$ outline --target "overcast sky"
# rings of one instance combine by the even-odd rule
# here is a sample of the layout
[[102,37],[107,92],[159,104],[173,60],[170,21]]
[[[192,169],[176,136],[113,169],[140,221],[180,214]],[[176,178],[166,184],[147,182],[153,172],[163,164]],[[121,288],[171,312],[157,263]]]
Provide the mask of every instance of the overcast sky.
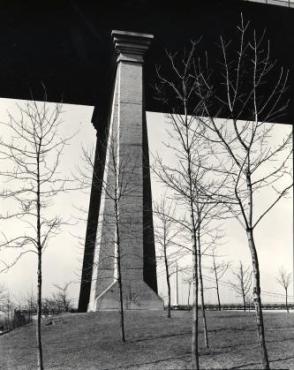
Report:
[[[53,284],[62,284],[71,281],[71,296],[77,301],[79,290],[79,280],[83,249],[77,236],[84,237],[85,233],[85,223],[75,218],[83,216],[77,211],[77,207],[88,208],[89,196],[86,192],[77,191],[59,196],[52,210],[71,223],[63,231],[60,235],[52,240],[44,255],[44,296],[50,295],[55,289]],[[282,296],[277,296],[269,293],[284,293],[275,280],[281,266],[292,272],[293,260],[293,221],[292,196],[281,201],[274,210],[263,222],[259,228],[256,236],[261,268],[261,275],[264,301],[272,301],[281,300]],[[70,144],[65,148],[61,164],[61,171],[68,176],[81,164],[81,151],[82,145],[91,148],[95,143],[95,130],[91,123],[93,107],[86,106],[64,105],[62,118],[63,122],[61,135],[68,136],[76,132]],[[20,300],[36,288],[36,257],[32,255],[26,255],[7,273],[0,275],[0,280],[10,292],[13,298]],[[221,247],[221,253],[224,260],[231,262],[232,268],[237,267],[240,259],[247,265],[250,261],[250,257],[244,234],[235,220],[225,223],[226,242]],[[151,156],[157,152],[167,160],[171,160],[172,156],[167,152],[162,143],[167,138],[166,133],[167,124],[164,114],[147,113],[147,120],[150,152]],[[16,114],[16,101],[8,99],[0,99],[0,121],[7,121],[7,111]],[[238,300],[232,290],[226,286],[226,282],[230,280],[232,276],[231,272],[228,272],[221,287],[221,297],[224,302],[234,302]],[[165,190],[152,175],[152,189],[154,201],[159,200]],[[159,266],[158,280],[159,280],[159,293],[165,297],[166,291],[162,266]],[[187,299],[187,285],[182,282],[183,277],[180,273],[180,303],[185,303]],[[288,125],[278,125],[275,131],[274,142],[291,129]],[[1,231],[8,233],[14,232],[14,224],[10,222],[0,223]],[[206,294],[207,302],[216,303],[215,289],[207,289]],[[205,283],[208,288],[212,286],[211,280],[212,276],[207,269],[204,273],[206,277]],[[0,251],[0,259],[9,257],[5,251]],[[181,263],[185,265],[190,262],[188,257]],[[208,266],[211,262],[208,257],[204,264]],[[2,210],[5,206],[4,201],[0,199]],[[7,134],[1,130],[2,136]]]

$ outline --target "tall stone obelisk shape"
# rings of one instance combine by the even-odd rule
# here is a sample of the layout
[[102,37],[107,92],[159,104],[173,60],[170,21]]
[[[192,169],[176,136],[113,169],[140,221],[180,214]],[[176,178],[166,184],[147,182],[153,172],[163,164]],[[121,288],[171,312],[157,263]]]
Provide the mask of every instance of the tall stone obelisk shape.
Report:
[[100,213],[97,239],[99,252],[97,270],[97,279],[91,291],[90,306],[96,310],[119,309],[119,292],[117,279],[118,273],[118,252],[120,256],[120,266],[122,282],[124,307],[128,309],[163,309],[163,302],[152,289],[145,283],[143,275],[144,262],[143,239],[144,230],[143,213],[143,185],[144,181],[143,166],[143,149],[145,114],[143,96],[143,57],[148,48],[153,37],[153,35],[119,31],[113,31],[112,35],[117,56],[116,74],[106,155],[106,164],[103,181],[102,200]]

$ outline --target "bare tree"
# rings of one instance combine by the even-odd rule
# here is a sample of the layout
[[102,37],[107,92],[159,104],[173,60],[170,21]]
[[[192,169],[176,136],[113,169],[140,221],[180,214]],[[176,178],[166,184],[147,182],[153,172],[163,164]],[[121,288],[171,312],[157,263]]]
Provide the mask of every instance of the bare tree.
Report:
[[238,296],[242,298],[243,304],[243,310],[246,311],[246,303],[248,302],[252,284],[252,272],[249,265],[246,269],[242,262],[243,261],[240,261],[239,268],[236,272],[233,271],[236,281],[236,283],[231,283],[231,285],[234,290]]
[[[127,306],[129,298],[124,292],[124,278],[122,268],[122,259],[124,255],[122,251],[121,229],[122,225],[126,231],[128,228],[132,239],[132,226],[129,221],[129,215],[122,214],[121,210],[121,206],[127,197],[133,192],[134,188],[132,184],[133,177],[136,176],[136,169],[138,165],[137,161],[127,155],[122,155],[122,153],[118,153],[118,135],[116,127],[111,127],[108,139],[108,144],[105,143],[106,149],[106,158],[105,167],[107,170],[102,179],[94,171],[93,178],[96,182],[101,184],[102,191],[109,202],[111,209],[107,209],[104,215],[104,220],[99,220],[99,223],[104,222],[105,230],[110,229],[102,235],[99,247],[110,250],[103,258],[114,261],[116,268],[116,279],[118,283],[119,299],[121,338],[124,343],[126,340],[124,310],[124,306]],[[94,164],[90,153],[84,148],[84,159],[87,166],[94,169]],[[82,169],[80,173],[83,183],[87,183],[89,179],[88,171]]]
[[[290,166],[292,152],[291,143],[291,133],[283,138],[279,144],[271,144],[270,139],[274,127],[266,122],[274,122],[284,114],[289,104],[285,94],[287,89],[288,71],[283,68],[278,69],[270,57],[270,42],[265,40],[265,34],[258,36],[255,30],[250,31],[250,24],[241,18],[241,24],[237,27],[238,39],[237,47],[234,39],[230,42],[220,38],[220,57],[219,61],[220,70],[210,70],[206,59],[195,61],[195,67],[196,93],[199,99],[197,116],[202,125],[206,128],[205,135],[214,163],[215,172],[220,175],[229,176],[222,192],[226,199],[233,196],[232,202],[228,206],[241,225],[246,235],[249,249],[251,254],[254,288],[256,295],[256,320],[263,365],[264,369],[269,369],[269,363],[265,339],[261,298],[260,273],[257,247],[255,237],[255,231],[265,217],[283,197],[287,195],[292,186]],[[266,196],[268,202],[260,212],[256,206],[257,198],[270,189],[272,196]],[[230,117],[226,121],[215,117]],[[217,84],[212,78],[217,75]]]
[[99,180],[103,182],[103,190],[112,203],[113,209],[111,213],[110,223],[114,224],[115,231],[114,235],[107,238],[107,243],[115,244],[116,257],[112,256],[107,256],[107,258],[116,258],[117,268],[117,279],[119,290],[120,315],[121,338],[124,343],[126,340],[125,329],[124,306],[123,283],[121,264],[122,257],[120,223],[120,203],[127,190],[127,183],[126,174],[122,176],[125,164],[121,161],[120,161],[118,156],[117,137],[116,133],[111,132],[109,139],[109,144],[107,147],[108,152],[107,154],[106,163],[108,170],[108,176],[107,180]]
[[[206,128],[202,125],[198,125],[198,119],[193,115],[189,115],[189,110],[192,105],[196,110],[197,104],[195,97],[196,81],[193,76],[194,70],[194,61],[197,43],[192,42],[192,46],[190,51],[181,55],[167,53],[169,61],[170,73],[168,77],[163,76],[158,69],[157,96],[170,107],[171,104],[174,114],[167,115],[171,128],[168,132],[170,137],[170,141],[164,145],[174,153],[175,160],[173,165],[166,164],[158,155],[153,169],[159,178],[173,193],[179,204],[188,212],[189,216],[177,216],[177,221],[190,235],[187,248],[192,253],[193,263],[193,298],[194,296],[192,335],[192,367],[199,369],[199,357],[198,328],[199,324],[198,311],[198,300],[199,286],[203,293],[202,271],[200,267],[202,251],[201,246],[201,238],[206,231],[206,226],[217,212],[217,197],[211,194],[217,194],[221,186],[220,182],[211,177],[210,169],[205,166],[207,159],[207,152],[206,145],[203,139]],[[204,304],[203,305],[203,317],[206,324]],[[203,304],[205,295],[201,294]],[[207,347],[209,341],[205,340]],[[205,323],[205,333],[207,334]],[[171,95],[174,99],[170,100]]]
[[36,296],[33,292],[33,290],[28,294],[27,295],[24,300],[24,304],[27,309],[29,313],[29,320],[32,320],[32,316],[37,312],[37,301]]
[[[201,310],[202,314],[204,339],[204,344],[206,348],[209,348],[208,329],[207,324],[206,313],[206,309],[204,295],[204,289],[205,289],[203,280],[202,267],[202,258],[203,254],[201,251],[201,241],[199,244],[200,236],[199,232],[197,232],[198,236],[198,241],[200,248],[198,248],[199,267],[198,271],[199,281],[199,290],[201,301]],[[193,283],[193,276],[191,276],[191,269],[187,267],[183,270],[189,276],[184,279],[184,282],[188,284],[188,292],[187,303],[188,309],[190,309],[190,305],[191,287]]]
[[[209,348],[209,344],[205,302],[204,293],[205,288],[203,278],[203,264],[202,260],[204,256],[209,255],[208,251],[212,248],[215,251],[217,244],[221,241],[222,236],[219,232],[220,227],[215,224],[215,221],[219,219],[225,215],[222,210],[216,199],[216,203],[211,202],[210,196],[200,196],[199,188],[204,185],[202,182],[202,178],[210,172],[205,169],[197,172],[196,182],[197,180],[195,205],[198,223],[197,232],[198,256],[199,264],[198,262],[199,285],[200,289],[201,305],[202,318],[204,330],[204,343],[206,348]],[[206,186],[208,190],[212,190],[211,183],[206,182]],[[223,185],[218,184],[217,189],[214,185],[214,191],[218,191],[218,188]],[[201,159],[198,163],[199,168],[201,170],[202,162]]]
[[44,102],[39,104],[35,101],[27,102],[24,108],[18,104],[18,114],[9,114],[9,122],[2,124],[11,132],[10,140],[0,139],[0,152],[5,163],[7,169],[0,174],[7,179],[7,187],[2,190],[1,196],[13,203],[17,212],[1,215],[2,220],[14,217],[15,223],[20,222],[19,233],[11,237],[3,235],[3,240],[0,245],[0,249],[8,249],[16,252],[16,257],[12,262],[6,263],[1,271],[6,271],[16,264],[21,257],[28,253],[34,253],[37,257],[37,320],[36,333],[38,348],[38,369],[44,368],[41,328],[42,302],[42,288],[43,276],[42,267],[43,253],[49,244],[49,240],[56,235],[60,228],[62,222],[60,216],[52,216],[49,209],[56,195],[65,189],[67,180],[60,176],[58,172],[62,151],[69,138],[64,139],[59,136],[58,130],[61,123],[60,117],[62,108],[61,104],[56,104],[51,108],[47,103],[47,98],[45,89]]
[[7,293],[5,286],[2,284],[0,284],[0,308],[1,306],[5,300]]
[[189,277],[184,278],[184,280],[183,281],[188,284],[188,289],[187,304],[188,309],[190,310],[190,300],[191,292],[191,288],[193,281],[193,280],[191,276]]
[[12,320],[13,314],[12,316],[13,309],[13,305],[10,299],[10,295],[6,288],[2,283],[0,286],[0,310],[5,316],[0,318],[2,319],[0,323],[1,325],[1,331],[6,330],[10,330],[12,326]]
[[57,290],[57,293],[54,293],[53,296],[53,300],[55,300],[59,305],[62,313],[63,312],[69,312],[69,311],[71,308],[71,300],[69,297],[68,289],[70,285],[73,282],[68,282],[61,285],[54,284],[54,286]]
[[[195,42],[182,62],[183,72],[177,68],[174,57],[170,55],[174,78],[170,74],[168,79],[160,77],[160,84],[168,87],[169,93],[164,97],[167,102],[172,94],[175,104],[173,108],[175,113],[184,113],[171,116],[176,131],[179,135],[179,141],[186,155],[172,173],[168,168],[163,171],[166,184],[170,184],[184,198],[185,194],[191,205],[192,232],[197,230],[195,213],[193,208],[194,194],[191,178],[193,171],[192,148],[199,136],[203,138],[210,153],[207,157],[208,161],[199,165],[204,169],[214,171],[215,175],[226,179],[221,188],[209,190],[207,195],[219,202],[222,196],[222,202],[243,227],[251,254],[254,288],[256,295],[256,317],[257,329],[262,358],[263,368],[270,369],[265,339],[261,297],[259,262],[255,237],[256,228],[282,198],[287,195],[293,184],[291,173],[291,132],[277,144],[271,144],[270,139],[274,129],[268,122],[276,122],[286,111],[288,104],[286,95],[288,76],[288,71],[283,68],[278,69],[270,57],[270,42],[265,40],[265,33],[258,37],[255,30],[250,31],[250,24],[241,18],[241,23],[237,28],[237,38],[227,41],[221,36],[219,44],[220,56],[211,70],[207,52],[202,59],[199,53],[195,57]],[[187,164],[185,178],[190,192],[184,192],[178,181],[184,164]],[[267,195],[267,203],[262,210],[257,211],[257,198],[270,189],[271,196]],[[191,127],[195,127],[195,121],[198,126],[197,134],[191,136]],[[196,253],[196,240],[193,244]],[[185,128],[188,135],[180,127]],[[224,119],[215,117],[229,117]],[[179,146],[176,151],[180,152]]]
[[194,87],[190,80],[191,61],[195,50],[193,48],[190,53],[181,60],[182,71],[178,70],[174,63],[174,59],[172,55],[168,55],[172,68],[178,79],[175,83],[168,80],[158,72],[159,82],[157,88],[159,97],[163,100],[167,90],[171,89],[173,93],[176,93],[180,106],[180,111],[183,111],[183,115],[169,115],[169,121],[173,130],[170,136],[174,134],[178,148],[172,147],[177,154],[180,166],[174,167],[170,167],[164,164],[160,158],[157,158],[157,163],[155,171],[162,182],[175,192],[175,193],[185,204],[188,209],[190,216],[186,222],[186,226],[191,236],[191,250],[193,261],[193,294],[194,298],[193,311],[192,338],[192,365],[194,369],[199,369],[199,347],[198,334],[199,330],[198,307],[198,294],[199,290],[198,273],[198,258],[197,235],[197,219],[194,205],[195,195],[195,186],[193,166],[193,155],[195,151],[196,141],[194,119],[188,116],[188,102]]
[[212,265],[211,269],[210,269],[214,276],[216,293],[217,293],[218,310],[221,311],[222,308],[220,298],[220,289],[219,284],[221,280],[224,276],[228,269],[230,265],[229,263],[221,261],[222,262],[218,262],[217,259],[218,258],[215,253],[215,248],[213,248],[212,253]]
[[283,268],[282,267],[279,271],[279,275],[277,279],[278,283],[282,286],[285,291],[285,300],[286,308],[287,312],[289,312],[288,301],[288,289],[291,283],[291,273],[289,273]]
[[179,226],[176,222],[175,213],[175,206],[172,202],[167,200],[166,195],[161,199],[160,203],[156,204],[154,209],[154,213],[156,217],[155,228],[154,232],[155,234],[155,240],[159,247],[159,253],[160,253],[158,257],[162,259],[164,263],[165,272],[167,287],[168,298],[167,307],[167,317],[170,318],[171,316],[171,288],[170,279],[174,271],[173,266],[178,260],[181,256],[181,252],[179,252],[177,240],[181,232],[181,228]]
[[16,307],[16,305],[14,301],[12,300],[9,292],[5,291],[3,295],[2,296],[2,301],[0,307],[1,311],[5,312],[4,329],[9,331],[10,330],[14,328],[14,311]]

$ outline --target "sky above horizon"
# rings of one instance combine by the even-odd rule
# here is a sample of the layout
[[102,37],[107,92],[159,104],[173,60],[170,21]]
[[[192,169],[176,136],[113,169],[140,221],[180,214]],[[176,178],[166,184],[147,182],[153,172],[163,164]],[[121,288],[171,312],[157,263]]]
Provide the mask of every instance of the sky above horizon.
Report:
[[[44,296],[50,296],[55,290],[54,284],[62,285],[71,281],[70,294],[74,302],[78,302],[79,282],[83,251],[83,240],[85,233],[85,223],[78,218],[85,217],[78,209],[87,209],[89,201],[89,192],[81,191],[76,191],[59,195],[54,204],[53,209],[56,214],[61,214],[69,223],[59,235],[51,241],[50,245],[44,254]],[[283,199],[264,221],[257,234],[258,249],[261,266],[262,287],[264,291],[264,301],[281,301],[283,291],[276,281],[279,269],[283,267],[292,272],[293,262],[293,195],[287,199]],[[92,148],[95,143],[95,130],[90,122],[94,107],[63,104],[61,136],[69,136],[76,134],[69,144],[65,148],[60,168],[61,172],[69,176],[81,165],[82,146]],[[21,301],[32,292],[36,290],[36,259],[34,255],[26,255],[8,272],[0,275],[0,282],[6,286],[14,300]],[[237,221],[230,221],[225,224],[226,241],[221,247],[222,260],[231,262],[232,269],[237,267],[241,258],[247,266],[251,260],[245,238]],[[170,161],[171,155],[165,149],[162,142],[166,139],[167,120],[164,114],[147,112],[147,123],[149,143],[150,157],[158,153]],[[227,284],[232,276],[231,270],[225,275],[221,289],[221,295],[223,302],[238,302],[239,300]],[[0,122],[7,121],[7,111],[16,114],[16,101],[11,99],[0,99]],[[151,177],[153,200],[159,201],[165,190],[152,173]],[[180,272],[179,276],[180,288],[179,297],[180,303],[187,303],[188,287],[183,281],[185,276]],[[161,296],[166,296],[166,290],[162,265],[158,265],[158,274],[159,292]],[[0,227],[2,232],[14,232],[14,222],[1,222]],[[206,289],[206,299],[208,303],[216,303],[215,289]],[[277,125],[276,139],[291,128],[285,125]],[[208,269],[205,273],[205,283],[208,288],[212,288],[211,274]],[[190,261],[188,256],[181,264],[185,266]],[[173,292],[175,285],[175,275],[172,279]],[[0,251],[0,259],[4,257],[5,251]],[[6,206],[0,198],[1,209]],[[210,265],[211,261],[207,258],[205,264]],[[17,102],[23,105],[23,100]],[[172,298],[175,303],[175,293]],[[294,291],[290,286],[290,292]]]

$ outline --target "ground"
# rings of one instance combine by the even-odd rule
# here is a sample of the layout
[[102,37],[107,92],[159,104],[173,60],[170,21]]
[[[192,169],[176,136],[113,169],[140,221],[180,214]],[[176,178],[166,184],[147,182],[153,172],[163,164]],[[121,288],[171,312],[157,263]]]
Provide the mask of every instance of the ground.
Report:
[[[126,312],[127,343],[123,344],[120,339],[119,316],[117,312],[102,312],[83,314],[69,314],[57,317],[54,325],[44,327],[43,335],[44,339],[44,347],[45,369],[97,369],[101,370],[112,369],[146,370],[153,369],[189,369],[191,365],[190,359],[191,337],[191,313],[186,311],[176,311],[172,313],[172,318],[168,319],[165,312],[137,312]],[[203,348],[203,341],[202,328],[200,334],[201,353],[200,361],[201,369],[261,369],[259,350],[256,339],[255,317],[253,313],[234,312],[208,312],[208,318],[210,347],[209,351]],[[294,369],[294,313],[276,313],[266,312],[265,317],[266,335],[269,355],[272,369]],[[34,324],[30,324],[0,337],[0,369],[36,369],[36,353],[35,330]]]

